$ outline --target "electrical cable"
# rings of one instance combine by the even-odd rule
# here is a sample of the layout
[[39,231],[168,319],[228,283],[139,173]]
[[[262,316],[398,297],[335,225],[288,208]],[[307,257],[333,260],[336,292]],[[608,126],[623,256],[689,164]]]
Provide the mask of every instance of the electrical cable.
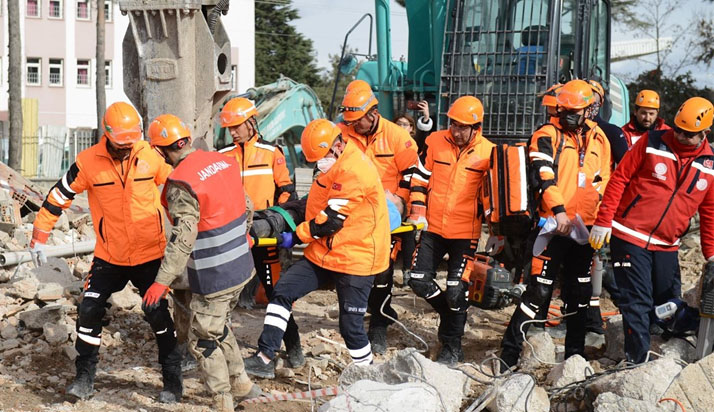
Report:
[[429,351],[429,346],[424,339],[409,330],[403,323],[387,314],[384,311],[384,307],[389,299],[385,298],[380,307],[380,313],[388,319],[391,320],[398,325],[405,331],[410,335],[415,338],[424,345],[425,349],[418,352],[425,353]]

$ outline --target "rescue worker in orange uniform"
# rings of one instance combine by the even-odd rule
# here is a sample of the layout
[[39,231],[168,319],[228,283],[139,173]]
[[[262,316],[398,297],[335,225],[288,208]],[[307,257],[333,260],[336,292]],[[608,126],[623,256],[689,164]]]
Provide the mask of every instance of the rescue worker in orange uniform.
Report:
[[[108,299],[113,293],[121,291],[129,281],[139,290],[140,295],[144,296],[156,277],[166,244],[164,229],[164,215],[157,186],[164,183],[172,169],[142,138],[141,118],[129,103],[117,102],[107,108],[102,122],[103,134],[99,142],[78,155],[76,161],[50,191],[35,220],[31,245],[34,254],[40,254],[49,234],[64,209],[68,208],[77,194],[87,191],[96,240],[93,263],[85,283],[83,299],[78,309],[76,349],[76,377],[66,390],[67,394],[83,399],[92,396],[104,317]],[[177,348],[173,322],[165,300],[160,305],[144,310],[145,317],[155,334],[158,346],[158,359],[162,369],[164,387],[158,398],[163,402],[177,402],[182,396],[181,356]]]
[[275,375],[275,353],[279,348],[295,301],[314,290],[329,284],[335,284],[339,306],[339,329],[350,355],[356,364],[368,364],[372,362],[371,346],[364,328],[363,318],[367,310],[368,297],[376,274],[384,272],[389,266],[390,229],[386,200],[377,169],[367,156],[351,141],[344,140],[338,128],[329,120],[319,119],[309,123],[303,132],[301,142],[303,152],[308,162],[316,162],[320,173],[312,185],[308,196],[304,221],[298,225],[295,232],[282,233],[279,239],[281,247],[290,248],[296,243],[307,243],[303,258],[290,267],[277,284],[270,302],[267,307],[263,330],[258,341],[259,350],[245,361],[247,372],[255,376],[272,379]]
[[669,126],[665,124],[665,120],[658,116],[660,107],[660,97],[656,91],[646,89],[639,92],[635,100],[635,110],[630,121],[622,127],[629,149],[645,134],[651,130],[672,130]]
[[[344,121],[338,125],[346,142],[350,142],[369,157],[377,168],[383,187],[390,199],[403,214],[409,196],[410,175],[417,162],[417,145],[405,129],[382,117],[378,112],[377,99],[371,89],[363,87],[367,83],[360,81],[354,81],[348,87],[340,108]],[[380,354],[385,353],[387,348],[386,337],[386,329],[393,321],[382,314],[397,319],[397,313],[391,306],[391,301],[393,282],[393,263],[399,250],[401,238],[393,235],[390,247],[392,251],[389,268],[376,276],[374,287],[370,295],[369,304],[370,318],[368,335],[374,352]]]
[[233,396],[242,399],[260,395],[261,391],[250,379],[245,372],[239,346],[230,327],[232,313],[242,289],[253,276],[253,266],[248,233],[252,211],[247,203],[240,181],[240,169],[237,162],[220,154],[191,148],[190,132],[184,123],[175,115],[165,114],[157,117],[151,124],[148,131],[152,146],[175,168],[168,178],[162,196],[162,203],[174,223],[164,258],[155,281],[144,296],[142,306],[149,308],[163,304],[170,285],[187,269],[190,289],[193,294],[190,304],[191,315],[188,347],[198,361],[206,386],[213,397],[214,410],[222,412],[234,411]]
[[[256,118],[257,110],[253,102],[245,98],[238,97],[227,101],[220,114],[221,126],[227,128],[233,139],[234,145],[222,150],[224,154],[235,159],[239,163],[243,187],[257,210],[264,209],[298,198],[288,170],[285,157],[280,147],[263,141],[259,132]],[[281,267],[277,247],[257,247],[251,249],[258,277],[269,300],[281,271]],[[305,362],[297,326],[291,316],[284,338],[289,363],[292,368],[301,367]]]
[[565,343],[565,358],[577,354],[584,355],[584,347],[586,318],[592,291],[590,273],[593,250],[587,243],[580,244],[570,237],[575,219],[580,218],[587,227],[593,224],[602,193],[610,175],[611,151],[608,140],[600,128],[593,122],[586,119],[588,107],[594,99],[592,87],[584,80],[572,80],[565,84],[557,94],[558,116],[536,131],[530,141],[529,158],[532,168],[537,171],[539,210],[540,216],[553,218],[557,225],[554,236],[540,255],[534,256],[531,262],[531,273],[526,290],[510,321],[501,344],[501,357],[508,367],[515,366],[518,361],[525,335],[540,308],[552,293],[553,284],[563,266],[561,289],[563,293],[565,321],[567,328]]
[[[440,315],[438,338],[441,344],[441,350],[437,357],[438,362],[450,365],[463,360],[461,341],[464,331],[468,306],[468,286],[462,277],[467,257],[472,257],[477,248],[481,232],[482,207],[479,194],[494,144],[481,135],[484,110],[480,100],[472,96],[462,96],[453,103],[447,114],[450,120],[450,128],[432,133],[426,138],[424,149],[420,152],[418,166],[411,177],[411,208],[409,221],[413,223],[425,223],[413,260],[409,285],[417,296],[424,298]],[[446,292],[442,290],[435,281],[437,267],[448,252],[449,257]]]

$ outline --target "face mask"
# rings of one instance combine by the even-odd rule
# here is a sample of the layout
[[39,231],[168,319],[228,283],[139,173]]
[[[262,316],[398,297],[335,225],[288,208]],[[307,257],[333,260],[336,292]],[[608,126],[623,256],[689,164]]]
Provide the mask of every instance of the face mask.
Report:
[[573,131],[580,127],[584,120],[583,116],[580,114],[568,112],[564,112],[560,114],[560,122],[564,129],[569,131]]
[[591,120],[596,118],[599,112],[601,107],[601,103],[593,103],[590,108],[589,115],[589,117]]
[[322,158],[317,161],[317,168],[323,173],[327,173],[330,169],[336,162],[337,159],[333,157],[328,157],[330,158]]

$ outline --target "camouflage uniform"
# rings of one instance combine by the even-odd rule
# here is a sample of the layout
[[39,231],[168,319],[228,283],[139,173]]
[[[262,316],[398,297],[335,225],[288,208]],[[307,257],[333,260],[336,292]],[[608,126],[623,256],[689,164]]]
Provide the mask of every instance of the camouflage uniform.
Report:
[[[204,376],[206,386],[214,398],[233,395],[239,397],[245,396],[251,389],[253,385],[246,373],[239,347],[230,327],[231,314],[237,303],[241,291],[252,276],[243,283],[228,289],[207,295],[193,294],[190,303],[188,342],[189,349],[197,360]],[[186,188],[178,184],[167,182],[166,196],[170,216],[174,219],[174,224],[161,266],[155,281],[165,285],[171,285],[184,271],[196,240],[198,223],[200,219],[199,204]],[[251,200],[246,196],[247,229],[252,225],[253,206]],[[197,344],[199,339],[220,342],[212,349],[198,348]]]

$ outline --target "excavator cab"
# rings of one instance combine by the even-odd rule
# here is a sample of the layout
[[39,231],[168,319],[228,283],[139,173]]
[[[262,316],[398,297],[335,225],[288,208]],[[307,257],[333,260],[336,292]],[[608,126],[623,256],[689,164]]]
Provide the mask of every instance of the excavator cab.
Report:
[[483,126],[484,136],[497,141],[522,141],[528,139],[534,130],[548,120],[537,96],[555,82],[565,82],[574,78],[595,78],[607,88],[609,79],[610,5],[608,0],[447,0],[446,23],[442,53],[441,78],[437,102],[439,128],[448,125],[445,115],[451,103],[460,96],[473,95],[482,99],[486,111]]

